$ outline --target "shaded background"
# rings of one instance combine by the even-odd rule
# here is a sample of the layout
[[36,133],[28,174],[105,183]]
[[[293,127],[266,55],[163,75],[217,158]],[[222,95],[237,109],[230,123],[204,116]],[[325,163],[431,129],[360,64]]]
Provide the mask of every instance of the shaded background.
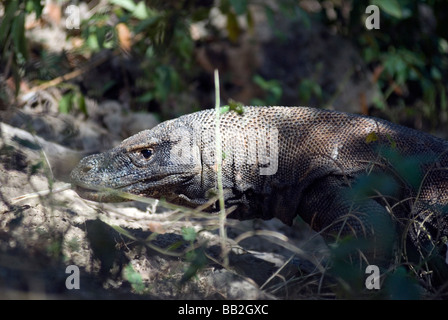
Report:
[[[230,99],[246,104],[263,105],[306,105],[380,116],[446,137],[447,108],[446,85],[448,62],[448,30],[444,25],[448,11],[447,1],[372,0],[368,1],[329,0],[288,0],[280,1],[258,0],[195,0],[141,1],[124,0],[106,1],[29,1],[7,1],[0,5],[0,41],[2,45],[0,69],[0,108],[4,110],[30,102],[38,91],[50,89],[57,92],[58,111],[62,113],[81,112],[88,116],[90,111],[85,102],[86,97],[96,101],[115,100],[121,104],[119,112],[141,111],[154,113],[162,120],[214,105],[214,85],[212,75],[214,68],[220,71],[222,97],[225,104]],[[380,10],[380,29],[368,30],[365,26],[366,6],[376,4]]]

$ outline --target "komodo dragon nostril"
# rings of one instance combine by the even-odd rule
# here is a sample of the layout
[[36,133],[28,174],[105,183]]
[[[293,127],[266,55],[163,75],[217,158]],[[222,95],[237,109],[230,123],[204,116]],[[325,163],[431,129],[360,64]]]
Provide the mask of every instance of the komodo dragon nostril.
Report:
[[87,174],[92,168],[93,170],[93,166],[91,165],[88,165],[84,166],[81,170],[81,172]]

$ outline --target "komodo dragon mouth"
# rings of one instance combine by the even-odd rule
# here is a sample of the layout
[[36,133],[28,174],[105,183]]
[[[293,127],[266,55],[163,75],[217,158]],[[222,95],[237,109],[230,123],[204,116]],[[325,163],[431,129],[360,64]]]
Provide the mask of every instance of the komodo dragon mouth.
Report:
[[[177,184],[181,184],[193,177],[189,174],[171,172],[173,173],[161,173],[148,178],[141,179],[128,184],[115,187],[107,187],[105,186],[88,184],[81,181],[72,180],[73,188],[82,198],[93,201],[100,202],[120,202],[136,200],[136,196],[159,198],[165,196],[161,190],[168,186],[172,187]],[[177,179],[178,183],[173,183],[172,176],[175,175]]]
[[126,198],[127,193],[124,191],[122,191],[122,188],[116,189],[108,188],[99,186],[96,188],[92,186],[88,186],[77,182],[74,186],[74,190],[83,198],[89,200],[99,202],[121,202],[131,200]]

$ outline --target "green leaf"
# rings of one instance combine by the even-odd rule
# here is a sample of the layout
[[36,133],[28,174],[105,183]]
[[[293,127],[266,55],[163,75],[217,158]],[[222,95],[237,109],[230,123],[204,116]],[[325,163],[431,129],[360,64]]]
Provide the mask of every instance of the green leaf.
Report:
[[280,99],[282,95],[283,89],[282,91],[281,83],[277,80],[273,79],[269,80],[263,79],[260,75],[256,74],[253,78],[254,83],[256,84],[267,93],[265,101],[263,101],[256,99],[252,100],[253,104],[260,105],[260,104],[267,105],[273,105],[277,104]]
[[390,148],[395,149],[396,149],[397,145],[396,141],[388,134],[386,134],[386,136],[390,144]]
[[315,81],[311,79],[304,79],[300,82],[299,89],[299,96],[302,102],[309,102],[312,96],[313,95],[319,99],[322,98],[322,90],[319,84]]
[[196,232],[194,228],[192,227],[183,227],[181,231],[182,233],[182,235],[185,241],[187,241],[191,242],[195,241],[196,237]]
[[29,14],[30,13],[34,11],[36,15],[36,18],[38,18],[41,16],[44,6],[41,0],[29,0],[26,4],[26,10]]
[[18,94],[20,90],[21,75],[20,74],[20,68],[17,63],[16,61],[13,61],[11,70],[13,75],[15,90],[15,95],[19,95]]
[[146,6],[144,1],[142,1],[138,3],[135,8],[132,12],[133,16],[134,16],[140,20],[144,20],[148,18],[149,16],[149,14]]
[[120,226],[116,225],[114,225],[104,222],[105,223],[119,233],[127,237],[132,240],[137,241],[139,240],[132,234],[127,230]]
[[30,168],[30,174],[33,175],[37,173],[40,169],[44,167],[43,161],[40,161],[35,164],[33,164]]
[[153,16],[155,17],[150,17],[142,20],[135,28],[134,33],[137,34],[155,25],[160,21],[160,17],[158,16]]
[[15,136],[11,139],[16,142],[22,146],[26,148],[28,148],[32,150],[40,150],[42,149],[40,145],[28,140],[19,138]]
[[62,113],[68,114],[70,112],[72,105],[73,97],[75,96],[71,92],[64,95],[63,96],[60,100],[59,103],[59,111]]
[[246,19],[248,27],[248,29],[251,33],[254,30],[255,24],[253,16],[251,12],[251,10],[247,10],[246,15]]
[[230,3],[234,10],[237,15],[242,15],[246,13],[248,4],[247,0],[230,0]]
[[113,4],[115,4],[133,13],[136,8],[136,4],[131,0],[111,0],[110,2]]
[[154,99],[154,94],[151,92],[147,92],[143,94],[136,99],[136,101],[144,103],[149,102]]
[[268,87],[267,82],[264,78],[257,74],[255,76],[254,74],[253,80],[255,83],[256,84],[262,88],[262,89],[266,90]]
[[104,48],[104,43],[106,39],[106,35],[107,31],[105,27],[99,27],[96,29],[96,33],[95,33],[97,41],[99,48]]
[[81,110],[79,111],[83,112],[87,117],[88,113],[87,109],[84,95],[82,93],[78,93],[76,99],[77,97],[77,102],[78,108]]
[[226,113],[230,111],[230,106],[228,105],[224,105],[226,106],[221,106],[219,110],[220,114],[221,115]]
[[96,34],[90,34],[87,39],[87,46],[93,51],[98,51],[100,48],[97,36]]
[[173,251],[182,246],[183,244],[184,246],[184,242],[182,241],[177,241],[175,242],[166,248],[167,251]]
[[[402,180],[417,190],[421,183],[424,175],[421,169],[421,165],[426,163],[428,164],[436,160],[435,157],[427,155],[423,156],[423,155],[408,157],[406,157],[398,152],[393,146],[382,148],[380,150],[380,155],[390,163],[400,178]],[[389,141],[392,139],[388,137]]]
[[430,72],[431,72],[431,76],[434,80],[438,80],[438,81],[442,80],[442,74],[438,68],[434,66],[432,66]]
[[242,115],[244,112],[244,105],[241,103],[237,102],[232,99],[229,99],[228,104],[229,102],[229,109],[235,111],[237,114]]
[[382,10],[392,16],[398,19],[402,19],[403,17],[403,12],[402,8],[397,0],[371,0],[370,2],[371,4],[376,5]]
[[237,16],[233,12],[229,11],[227,14],[227,25],[226,27],[228,34],[229,39],[233,42],[237,41],[240,35],[241,31],[237,20]]
[[22,12],[13,20],[12,25],[12,30],[11,28],[12,37],[16,52],[21,54],[26,60],[28,55],[28,54],[26,42],[24,25],[25,23],[25,12]]
[[134,270],[130,262],[124,269],[124,270],[123,274],[125,279],[129,282],[136,293],[143,293],[145,288],[145,285],[144,285],[142,276],[138,272]]
[[357,200],[364,200],[371,196],[375,196],[378,192],[385,196],[396,196],[399,189],[399,185],[391,175],[384,173],[374,173],[372,174],[368,174],[362,175],[358,177],[350,190],[350,196]]
[[377,132],[372,131],[370,134],[368,134],[365,140],[366,143],[368,144],[372,142],[378,141],[378,137],[376,133]]
[[186,269],[182,277],[181,282],[183,284],[190,279],[195,276],[196,276],[198,271],[204,267],[207,263],[207,258],[205,254],[204,250],[202,247],[195,250],[187,252],[186,258],[190,263],[189,267]]
[[421,289],[416,280],[409,275],[408,271],[402,266],[399,266],[395,272],[388,277],[385,283],[385,288],[388,292],[390,298],[394,300],[411,300],[420,299],[422,294]]
[[6,7],[4,15],[2,19],[2,22],[0,26],[0,41],[3,45],[4,44],[9,33],[8,30],[9,30],[11,26],[11,22],[14,19],[16,10],[18,9],[18,1],[11,1],[7,7]]

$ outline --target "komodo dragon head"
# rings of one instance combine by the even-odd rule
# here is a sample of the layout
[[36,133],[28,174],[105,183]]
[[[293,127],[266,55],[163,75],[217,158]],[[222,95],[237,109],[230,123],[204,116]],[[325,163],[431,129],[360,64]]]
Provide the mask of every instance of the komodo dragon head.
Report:
[[[191,207],[197,207],[208,202],[218,188],[215,129],[216,125],[216,111],[212,109],[189,114],[160,124],[152,129],[143,131],[125,140],[114,149],[84,158],[71,173],[71,179],[79,195],[92,201],[113,202],[124,201],[123,193],[138,195],[165,200],[171,203]],[[298,193],[296,189],[288,188],[289,184],[296,184],[297,180],[287,164],[277,169],[276,157],[277,149],[283,162],[294,162],[293,155],[282,157],[288,150],[278,148],[275,129],[269,130],[268,121],[273,115],[259,116],[257,108],[248,108],[244,115],[240,115],[236,112],[228,112],[222,115],[220,125],[222,152],[222,182],[226,206],[237,206],[232,216],[242,220],[256,217],[269,219],[275,216],[288,224],[292,224],[299,198],[292,195]],[[216,202],[207,208],[210,212],[216,209]],[[274,114],[277,109],[265,109]],[[280,191],[275,193],[277,186]]]
[[[201,164],[198,146],[193,143],[192,128],[181,121],[167,121],[150,130],[143,131],[123,141],[120,145],[106,152],[85,157],[71,173],[71,179],[77,193],[84,198],[95,201],[110,202],[126,201],[119,193],[127,193],[165,199],[175,203],[185,203],[191,188],[198,184],[190,180],[200,180]],[[187,194],[181,201],[176,201],[181,194]]]

